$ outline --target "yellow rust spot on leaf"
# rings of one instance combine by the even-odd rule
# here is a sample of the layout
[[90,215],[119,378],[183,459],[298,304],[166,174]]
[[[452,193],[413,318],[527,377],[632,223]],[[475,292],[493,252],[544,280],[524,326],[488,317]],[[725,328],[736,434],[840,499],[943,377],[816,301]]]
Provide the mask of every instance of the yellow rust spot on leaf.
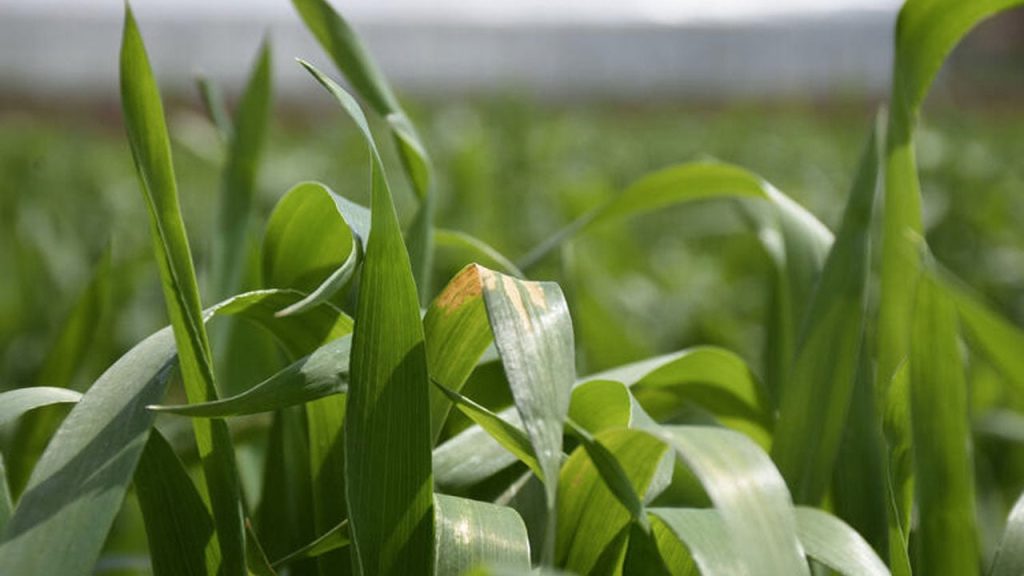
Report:
[[[443,311],[450,313],[460,308],[468,301],[479,297],[482,292],[482,282],[486,282],[486,276],[490,276],[489,271],[475,265],[470,265],[461,271],[436,298],[435,305]],[[482,279],[481,272],[487,275]]]
[[522,323],[527,327],[531,327],[532,323],[523,301],[522,296],[517,286],[517,282],[512,278],[507,276],[502,276],[503,284],[502,288],[506,295],[518,314]]
[[547,308],[546,298],[542,286],[536,282],[524,282],[523,285],[526,289],[534,306],[543,309]]

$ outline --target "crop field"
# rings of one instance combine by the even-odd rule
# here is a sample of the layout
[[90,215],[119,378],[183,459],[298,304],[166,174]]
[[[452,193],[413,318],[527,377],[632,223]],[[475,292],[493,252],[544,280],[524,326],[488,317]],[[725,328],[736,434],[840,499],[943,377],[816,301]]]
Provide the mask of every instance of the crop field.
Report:
[[54,103],[0,111],[0,544],[0,575],[669,574],[1022,574],[1024,563],[1024,107],[928,93],[945,57],[975,25],[1019,0],[909,0],[895,23],[896,67],[890,101],[703,105],[539,104],[518,98],[414,103],[396,96],[344,18],[323,0],[293,0],[294,6],[335,67],[322,70],[300,60],[323,99],[298,110],[275,103],[270,58],[291,58],[265,45],[253,58],[244,93],[225,100],[212,77],[200,83],[194,99],[162,98],[130,7],[126,11],[120,58],[120,102],[77,113]]

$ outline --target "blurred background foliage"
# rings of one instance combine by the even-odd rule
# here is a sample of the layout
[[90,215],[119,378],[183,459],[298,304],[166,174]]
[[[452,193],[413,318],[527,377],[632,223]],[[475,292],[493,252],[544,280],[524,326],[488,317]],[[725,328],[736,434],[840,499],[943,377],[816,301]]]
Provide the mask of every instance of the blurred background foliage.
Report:
[[[473,233],[514,260],[565,224],[650,171],[676,162],[712,157],[748,167],[803,204],[830,226],[836,225],[872,109],[862,102],[701,105],[545,104],[510,98],[416,103],[411,107],[438,168],[440,197],[439,226]],[[8,192],[0,195],[0,312],[0,389],[31,384],[61,325],[108,246],[113,272],[106,297],[119,304],[95,329],[94,352],[78,376],[86,384],[126,348],[163,324],[163,308],[130,156],[117,116],[100,107],[85,114],[23,108],[0,112],[0,179]],[[734,205],[710,201],[695,207],[665,210],[626,225],[601,228],[573,242],[560,258],[548,258],[530,275],[564,282],[575,310],[582,373],[701,343],[728,346],[758,365],[769,268],[756,240],[746,233]],[[925,118],[918,149],[930,243],[940,260],[1017,322],[1024,321],[1024,237],[1019,230],[1024,218],[1024,166],[1024,110],[1005,103],[972,100],[965,105],[950,96],[935,98]],[[301,180],[319,180],[356,201],[368,202],[368,157],[356,134],[327,108],[278,109],[259,178],[261,222],[284,191]],[[203,285],[209,261],[215,199],[220,182],[223,144],[196,102],[179,101],[169,116],[185,218]],[[411,218],[412,198],[406,182],[397,180],[400,215]],[[439,288],[455,269],[434,276]]]

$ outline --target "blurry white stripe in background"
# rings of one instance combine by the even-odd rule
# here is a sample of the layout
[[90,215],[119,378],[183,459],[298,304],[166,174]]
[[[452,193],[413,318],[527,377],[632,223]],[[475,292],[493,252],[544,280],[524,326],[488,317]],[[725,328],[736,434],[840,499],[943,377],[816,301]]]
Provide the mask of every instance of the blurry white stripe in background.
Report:
[[[723,99],[778,97],[878,96],[887,89],[891,51],[891,32],[900,0],[633,0],[629,2],[602,0],[523,0],[500,2],[473,0],[335,0],[335,6],[351,20],[389,76],[402,91],[428,97],[510,91],[542,98],[670,99],[674,98]],[[303,98],[316,91],[292,60],[295,55],[323,63],[323,59],[286,0],[136,0],[133,4],[163,89],[178,92],[189,90],[194,74],[200,70],[232,89],[239,84],[265,30],[274,40],[278,83],[282,97]],[[123,7],[122,0],[0,0],[0,96],[105,98],[116,95],[117,54]]]

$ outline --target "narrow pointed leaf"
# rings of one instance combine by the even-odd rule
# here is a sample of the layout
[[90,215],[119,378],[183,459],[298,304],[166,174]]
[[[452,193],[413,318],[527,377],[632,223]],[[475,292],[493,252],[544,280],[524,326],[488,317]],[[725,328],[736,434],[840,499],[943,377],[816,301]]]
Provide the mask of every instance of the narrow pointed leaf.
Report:
[[914,316],[910,364],[910,391],[917,509],[920,517],[917,566],[922,573],[968,575],[978,573],[980,555],[975,527],[974,480],[966,380],[957,339],[957,323],[955,307],[928,273],[918,283]]
[[307,558],[316,557],[331,551],[347,546],[351,543],[348,533],[348,521],[346,520],[341,523],[333,527],[307,545],[297,550],[278,560],[273,562],[273,567],[281,567],[300,559]]
[[13,511],[13,504],[7,478],[7,471],[2,454],[0,454],[0,535],[4,534],[4,529]]
[[135,488],[144,520],[154,576],[201,575],[216,576],[221,562],[219,544],[213,533],[214,529],[212,518],[183,465],[159,431],[151,430],[133,477]]
[[24,414],[36,408],[54,404],[78,402],[81,398],[82,394],[78,392],[64,388],[48,387],[27,387],[0,393],[0,427],[15,420]]
[[246,524],[246,550],[247,564],[249,571],[252,576],[277,576],[269,561],[252,528],[251,524],[247,519]]
[[[186,391],[191,403],[217,399],[210,346],[201,315],[201,307],[193,263],[179,203],[162,103],[140,34],[130,9],[126,4],[125,21],[121,51],[121,95],[128,138],[143,194],[150,217],[151,231],[168,311],[179,353],[179,364]],[[227,426],[223,421],[195,419],[193,427],[203,466],[204,479],[222,554],[224,575],[240,576],[245,573],[244,544],[241,496],[233,446]]]
[[258,171],[265,143],[272,99],[271,88],[272,59],[269,40],[265,40],[255,61],[232,124],[222,187],[217,206],[217,233],[213,252],[214,298],[221,299],[239,291],[248,256],[250,237],[253,222],[254,200]]
[[194,404],[149,406],[151,410],[195,417],[218,418],[268,412],[295,405],[307,403],[330,395],[346,393],[348,388],[349,360],[351,337],[342,337],[332,341],[262,382],[239,395],[210,402]]
[[485,562],[527,572],[531,569],[529,541],[523,521],[513,509],[488,503],[462,498],[437,494],[435,500],[437,551],[435,574],[439,576],[460,576],[470,569]]
[[539,477],[543,477],[543,471],[528,436],[524,431],[468,398],[441,385],[437,384],[442,393],[462,411],[470,419],[485,431],[504,448],[528,466]]
[[499,272],[520,278],[525,278],[524,273],[516,267],[514,263],[493,247],[471,235],[460,231],[444,229],[438,229],[434,231],[434,244],[439,253],[445,251],[453,254],[452,259],[458,261],[460,268],[471,263],[477,263]]
[[[345,452],[345,486],[356,570],[368,575],[410,573],[433,563],[432,481],[430,439],[429,382],[418,296],[381,159],[361,109],[347,92],[309,64],[302,64],[331,93],[357,126],[370,148],[372,193],[371,222],[359,292],[351,356],[350,381],[346,415]],[[402,474],[387,473],[398,468]]]
[[870,262],[870,224],[878,177],[878,146],[876,134],[872,132],[865,148],[840,227],[812,296],[791,371],[781,389],[781,402],[772,445],[772,456],[789,485],[795,501],[817,505],[827,492],[846,422],[846,415],[856,376],[865,323],[867,285]]

